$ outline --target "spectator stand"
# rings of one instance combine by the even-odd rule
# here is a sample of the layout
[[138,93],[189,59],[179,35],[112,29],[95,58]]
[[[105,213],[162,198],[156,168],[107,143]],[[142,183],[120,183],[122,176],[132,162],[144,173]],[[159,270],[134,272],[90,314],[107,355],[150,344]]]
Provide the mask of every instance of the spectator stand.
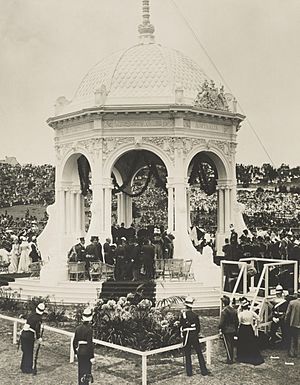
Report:
[[299,282],[298,271],[298,263],[295,261],[290,261],[274,259],[250,258],[244,258],[238,261],[233,261],[225,260],[221,261],[221,296],[226,295],[234,302],[242,297],[246,297],[251,303],[250,309],[256,312],[260,317],[261,323],[264,323],[264,331],[266,332],[267,326],[271,316],[271,311],[270,300],[275,297],[275,289],[276,285],[281,284],[286,292],[297,292]]

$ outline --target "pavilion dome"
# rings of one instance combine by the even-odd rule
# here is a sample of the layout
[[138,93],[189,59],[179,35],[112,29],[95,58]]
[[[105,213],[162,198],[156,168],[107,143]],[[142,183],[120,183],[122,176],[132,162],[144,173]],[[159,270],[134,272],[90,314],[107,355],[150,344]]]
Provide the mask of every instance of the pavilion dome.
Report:
[[183,91],[181,104],[192,105],[204,81],[208,79],[204,72],[194,61],[177,50],[164,47],[159,44],[153,43],[149,44],[137,44],[123,51],[110,55],[99,62],[85,75],[78,88],[72,101],[66,106],[68,111],[76,111],[98,105],[114,106],[123,105],[129,106],[138,105],[162,105],[175,103],[175,94],[178,89]]

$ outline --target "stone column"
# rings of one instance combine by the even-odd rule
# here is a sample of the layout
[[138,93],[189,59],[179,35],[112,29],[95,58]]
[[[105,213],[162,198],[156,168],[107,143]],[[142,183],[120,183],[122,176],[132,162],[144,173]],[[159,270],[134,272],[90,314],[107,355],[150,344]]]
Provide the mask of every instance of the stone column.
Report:
[[65,191],[65,198],[66,216],[66,235],[69,236],[71,232],[71,217],[70,219],[71,213],[71,193],[70,188],[66,188]]
[[81,201],[81,191],[79,190],[78,189],[75,193],[75,231],[77,234],[78,235],[84,235],[84,233],[82,230],[82,217],[81,208],[82,210]]
[[189,188],[186,188],[186,200],[187,216],[187,224],[189,230],[191,226],[190,206],[190,193]]
[[93,192],[93,198],[91,206],[91,221],[88,233],[90,237],[91,236],[96,235],[101,236],[99,235],[103,233],[104,227],[104,209],[103,202],[104,204],[103,193],[103,185],[99,183],[96,183],[92,184],[91,188]]
[[104,218],[104,229],[105,237],[111,236],[111,216],[112,196],[112,190],[113,186],[111,180],[110,180],[108,181],[107,181],[105,186],[104,189],[104,213],[105,211]]
[[224,192],[225,198],[225,218],[224,227],[225,225],[224,233],[227,234],[229,233],[229,228],[231,221],[231,198],[230,200],[231,191],[230,187],[227,185],[226,184]]
[[174,187],[169,184],[167,185],[168,191],[168,227],[169,231],[174,231]]
[[129,227],[131,225],[132,221],[132,198],[129,196],[125,194],[125,227]]
[[224,245],[225,233],[225,209],[226,204],[225,201],[225,187],[219,183],[217,187],[218,200],[217,215],[217,224],[216,243],[217,255],[222,256],[223,254],[222,249],[223,243]]
[[118,224],[121,224],[123,221],[125,224],[125,194],[121,192],[119,193],[117,193],[117,210]]
[[77,236],[76,231],[77,233],[76,220],[76,198],[77,190],[71,190],[70,193],[70,233],[74,238]]

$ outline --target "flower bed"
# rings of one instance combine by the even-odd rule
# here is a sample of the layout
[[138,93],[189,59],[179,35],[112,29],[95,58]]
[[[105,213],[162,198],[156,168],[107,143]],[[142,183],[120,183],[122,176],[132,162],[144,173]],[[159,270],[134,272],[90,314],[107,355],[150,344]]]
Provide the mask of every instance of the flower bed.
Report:
[[110,300],[106,302],[100,299],[94,309],[93,325],[95,338],[143,351],[163,347],[181,342],[179,330],[179,317],[167,308],[155,308],[149,299],[143,299],[135,305],[134,300],[134,296],[128,293],[127,297],[120,297],[118,301]]

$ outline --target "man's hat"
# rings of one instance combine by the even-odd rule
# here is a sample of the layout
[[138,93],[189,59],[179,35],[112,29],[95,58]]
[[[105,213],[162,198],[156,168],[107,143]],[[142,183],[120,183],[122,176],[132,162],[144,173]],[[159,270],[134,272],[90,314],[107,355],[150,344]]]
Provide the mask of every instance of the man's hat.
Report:
[[230,298],[228,296],[224,295],[221,297],[221,301],[223,302],[227,302],[230,303]]
[[36,312],[37,314],[42,315],[45,311],[45,304],[43,303],[39,303],[36,308]]
[[281,285],[277,285],[275,289],[275,292],[282,292],[283,291],[283,287]]
[[86,322],[92,321],[93,316],[92,309],[90,308],[86,308],[83,312],[82,316],[82,320],[84,321],[88,321]]
[[241,303],[241,307],[244,308],[248,307],[250,304],[250,303],[245,297]]
[[99,238],[98,236],[91,236],[91,242],[94,242],[92,241],[97,240],[98,242]]
[[193,298],[189,296],[187,297],[186,297],[185,301],[185,305],[188,307],[192,307],[194,302],[194,298]]

